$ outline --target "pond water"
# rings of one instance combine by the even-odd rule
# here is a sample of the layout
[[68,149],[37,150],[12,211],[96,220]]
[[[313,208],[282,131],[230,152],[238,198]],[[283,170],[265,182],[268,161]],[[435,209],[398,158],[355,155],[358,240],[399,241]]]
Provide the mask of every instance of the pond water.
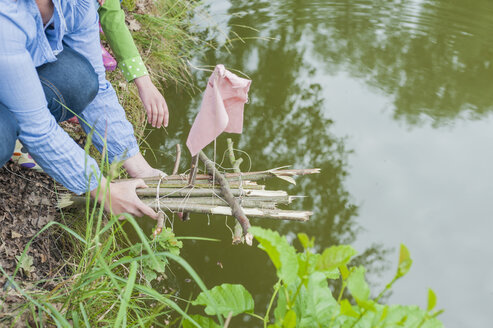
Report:
[[[206,149],[210,155],[215,147],[217,162],[222,160],[226,137],[232,137],[238,148],[245,152],[242,170],[260,170],[289,165],[296,168],[318,167],[323,170],[319,176],[300,177],[296,186],[276,182],[271,187],[286,189],[292,194],[309,196],[293,204],[292,208],[313,210],[314,214],[308,223],[252,221],[252,224],[272,228],[293,239],[299,231],[314,236],[319,249],[335,244],[350,243],[362,254],[360,261],[369,265],[373,294],[377,294],[394,273],[399,243],[407,244],[414,261],[410,274],[396,284],[389,302],[426,306],[427,288],[432,287],[438,296],[438,307],[447,310],[441,317],[446,327],[491,327],[493,320],[493,254],[490,235],[493,230],[493,147],[493,2],[488,0],[464,1],[458,0],[312,1],[270,0],[208,1],[207,10],[222,32],[216,39],[224,44],[223,34],[235,39],[235,33],[245,38],[230,47],[198,54],[193,65],[213,67],[217,62],[243,72],[253,80],[249,102],[245,109],[245,126],[243,135],[224,135]],[[186,241],[182,254],[200,274],[209,287],[225,282],[243,284],[255,296],[257,313],[263,314],[275,279],[274,269],[265,254],[255,247],[231,246],[231,238],[224,217],[193,216],[186,224],[175,219],[174,228],[178,235],[219,238],[222,242]],[[170,90],[166,96],[171,113],[170,128],[152,133],[148,140],[155,153],[147,153],[148,159],[168,172],[172,169],[175,143],[184,144],[201,99],[201,94],[190,95]],[[198,291],[182,271],[176,268],[171,276],[184,298]],[[198,87],[204,89],[209,72],[196,71]],[[259,327],[259,322],[240,318],[235,327]],[[182,162],[181,171],[187,170],[189,163]]]

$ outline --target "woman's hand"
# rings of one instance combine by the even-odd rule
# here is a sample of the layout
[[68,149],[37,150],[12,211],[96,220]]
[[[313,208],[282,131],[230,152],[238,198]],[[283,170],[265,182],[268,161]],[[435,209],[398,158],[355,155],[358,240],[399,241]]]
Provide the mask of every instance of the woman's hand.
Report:
[[[146,215],[154,219],[158,218],[157,213],[151,208],[142,202],[136,194],[136,188],[146,188],[147,186],[142,179],[133,180],[109,184],[109,193],[107,192],[104,206],[106,211],[118,215],[126,213],[136,217],[141,217]],[[101,202],[103,198],[103,191],[99,190],[98,201]],[[96,199],[97,188],[90,192],[92,197]],[[106,179],[103,178],[100,185],[106,187]],[[111,208],[109,207],[111,202]],[[124,218],[122,215],[121,219]]]
[[148,75],[142,76],[135,79],[134,80],[139,92],[139,95],[141,99],[148,116],[148,121],[153,127],[160,128],[161,126],[168,127],[169,115],[168,108],[165,99],[154,85]]

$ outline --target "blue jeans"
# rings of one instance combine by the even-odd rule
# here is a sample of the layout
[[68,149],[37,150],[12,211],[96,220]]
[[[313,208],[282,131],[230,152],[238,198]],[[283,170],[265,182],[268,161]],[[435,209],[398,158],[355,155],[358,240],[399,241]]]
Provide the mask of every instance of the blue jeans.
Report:
[[[72,117],[76,114],[80,114],[92,101],[96,97],[99,87],[97,75],[89,61],[84,57],[73,50],[65,46],[63,51],[57,57],[57,61],[45,64],[37,68],[38,75],[44,91],[50,112],[58,122],[64,121]],[[19,127],[13,114],[2,104],[0,100],[0,168],[10,159],[14,150],[16,140],[19,133]]]

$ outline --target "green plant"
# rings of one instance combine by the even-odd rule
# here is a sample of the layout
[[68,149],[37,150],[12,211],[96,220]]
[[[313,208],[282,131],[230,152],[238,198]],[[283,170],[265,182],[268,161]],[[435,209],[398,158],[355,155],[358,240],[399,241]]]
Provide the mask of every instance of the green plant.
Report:
[[[351,246],[333,246],[326,249],[320,254],[312,252],[314,241],[305,234],[297,234],[304,251],[299,253],[285,239],[276,232],[253,226],[250,230],[259,243],[259,247],[267,253],[274,265],[279,279],[274,286],[274,291],[264,317],[254,313],[254,302],[252,297],[242,285],[233,285],[225,284],[211,288],[209,298],[202,292],[192,304],[205,306],[205,312],[209,315],[219,315],[226,318],[243,313],[254,317],[262,321],[265,327],[275,328],[302,327],[339,327],[343,328],[384,327],[405,327],[420,328],[443,327],[442,323],[436,318],[442,311],[434,311],[436,300],[435,294],[430,288],[428,298],[428,306],[425,311],[416,306],[386,305],[378,302],[385,292],[391,289],[394,283],[409,272],[412,262],[408,249],[401,244],[398,268],[393,279],[377,297],[372,299],[370,295],[370,289],[365,279],[365,267],[347,267],[356,252]],[[204,327],[220,327],[213,319],[199,315],[192,315],[193,319]],[[341,289],[336,298],[329,287],[327,279],[341,279]],[[344,298],[346,288],[349,292],[352,298]],[[192,327],[191,322],[185,321],[184,328]],[[210,304],[210,296],[215,300]],[[272,317],[271,313],[275,303]]]
[[211,46],[203,41],[197,34],[190,32],[193,28],[192,18],[198,7],[201,2],[196,1],[180,0],[156,0],[146,14],[134,12],[135,6],[132,10],[131,14],[139,23],[142,27],[133,33],[134,40],[140,49],[147,66],[150,66],[150,72],[152,77],[162,83],[169,83],[170,81],[177,85],[190,87],[194,87],[188,61],[192,54]]
[[[121,222],[118,216],[111,215],[107,217],[104,211],[104,204],[112,173],[118,172],[121,163],[109,164],[103,150],[100,165],[109,175],[106,186],[101,185],[101,175],[96,194],[103,193],[101,203],[91,202],[88,194],[85,211],[85,222],[74,230],[64,224],[52,221],[42,228],[25,247],[23,253],[17,258],[18,264],[13,276],[7,277],[13,293],[23,297],[25,302],[20,304],[11,322],[12,327],[18,326],[23,320],[27,326],[53,324],[59,327],[96,327],[157,326],[156,318],[167,317],[172,311],[179,314],[178,319],[187,318],[196,327],[201,327],[171,298],[178,299],[176,295],[160,293],[151,286],[151,281],[164,274],[165,268],[170,259],[184,267],[208,298],[209,293],[197,273],[178,255],[182,244],[168,228],[156,236],[147,237],[133,217],[124,213],[125,221]],[[28,275],[32,266],[32,261],[27,252],[33,240],[53,226],[58,226],[61,232],[65,234],[72,252],[72,257],[66,260],[72,275],[65,279],[60,278],[50,281],[54,287],[50,290],[35,288],[25,288],[16,282],[15,278],[19,270]],[[123,226],[129,223],[141,241],[136,243],[131,242]],[[91,145],[92,132],[88,135],[85,150],[87,154]],[[0,272],[6,276],[5,272],[0,265]]]
[[[171,254],[178,256],[180,252],[180,248],[182,247],[182,242],[177,240],[171,228],[166,228],[152,240],[152,245],[153,251],[157,253],[164,251],[167,251]],[[165,269],[169,262],[167,257],[156,258],[156,261],[149,257],[140,261],[139,265],[142,271],[144,280],[148,285],[160,276],[165,277]],[[134,257],[142,256],[145,246],[141,243],[137,243],[130,248],[129,251],[130,255]]]

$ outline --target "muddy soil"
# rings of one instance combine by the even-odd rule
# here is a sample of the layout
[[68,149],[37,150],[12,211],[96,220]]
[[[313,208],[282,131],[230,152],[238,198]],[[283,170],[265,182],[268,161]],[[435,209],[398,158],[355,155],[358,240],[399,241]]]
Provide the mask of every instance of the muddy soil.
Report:
[[[0,169],[0,264],[7,274],[12,275],[18,263],[18,259],[31,239],[49,222],[59,219],[60,215],[56,208],[56,185],[53,179],[46,174],[23,168],[13,163],[8,163]],[[53,235],[56,229],[49,229],[34,239],[27,252],[28,260],[24,262],[24,268],[18,273],[17,278],[34,281],[52,277],[59,271],[63,252],[57,246],[57,236]],[[5,276],[0,274],[0,287],[5,283]]]

